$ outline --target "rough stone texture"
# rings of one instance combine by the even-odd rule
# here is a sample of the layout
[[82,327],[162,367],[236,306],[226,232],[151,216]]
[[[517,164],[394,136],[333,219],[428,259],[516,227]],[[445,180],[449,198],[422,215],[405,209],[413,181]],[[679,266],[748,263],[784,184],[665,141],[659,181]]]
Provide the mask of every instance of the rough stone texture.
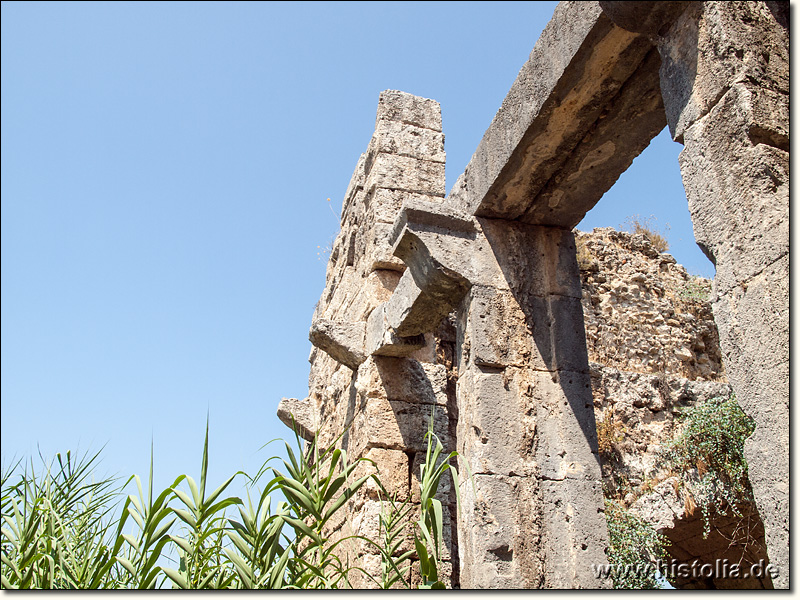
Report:
[[711,281],[692,276],[668,254],[658,252],[644,235],[634,235],[603,227],[590,233],[577,233],[578,257],[583,283],[582,302],[590,360],[622,370],[646,373],[669,373],[691,379],[714,380],[724,377],[717,330],[710,307]]
[[569,231],[493,219],[480,219],[473,246],[472,261],[497,262],[476,280],[462,304],[458,329],[458,402],[457,449],[480,484],[461,481],[462,505],[459,518],[459,549],[462,568],[461,587],[597,587],[605,583],[592,577],[591,565],[603,563],[607,541],[588,364],[580,301],[580,283],[572,235]]
[[[605,493],[644,518],[670,541],[669,552],[680,564],[711,564],[724,559],[746,571],[761,560],[768,563],[762,522],[755,504],[744,502],[738,506],[741,517],[730,511],[711,514],[709,537],[703,537],[703,517],[694,502],[694,473],[681,474],[680,479],[657,461],[664,444],[680,432],[680,410],[716,397],[728,397],[732,392],[722,367],[717,330],[711,314],[711,281],[691,277],[667,254],[657,252],[647,238],[606,228],[576,235],[583,291],[583,302],[590,362],[596,421],[604,440],[600,447]],[[772,587],[771,578],[713,578],[693,576],[677,578],[676,585],[682,588],[759,589]]]
[[[452,486],[440,489],[447,512],[444,574],[449,584],[465,587],[596,587],[609,584],[593,578],[591,565],[605,562],[606,535],[595,419],[618,418],[633,431],[620,451],[619,468],[644,482],[655,449],[671,431],[674,408],[726,389],[725,370],[743,408],[755,417],[758,426],[746,449],[758,510],[764,517],[769,558],[782,569],[775,586],[788,587],[788,9],[779,2],[605,3],[561,2],[465,170],[444,200],[444,152],[438,103],[392,90],[380,94],[375,134],[356,167],[343,202],[342,229],[331,251],[325,290],[313,318],[309,399],[318,440],[325,446],[346,430],[340,442],[353,458],[370,456],[394,492],[417,503],[414,487],[429,420],[448,451],[456,447],[476,476],[460,480],[461,508],[456,511]],[[670,256],[657,253],[644,239],[601,232],[577,248],[571,230],[664,125],[685,145],[680,161],[697,240],[718,268],[712,295],[721,353],[707,307],[685,296],[708,284],[691,280]],[[680,513],[663,485],[649,504],[654,522],[666,523],[667,508],[675,517],[670,531],[677,555],[700,556],[729,551],[718,538],[703,546],[691,529],[697,520]],[[373,537],[382,500],[375,488],[366,488],[350,500],[329,531],[331,541],[355,533]],[[368,573],[378,573],[380,558],[366,545],[342,545]],[[414,560],[408,582],[419,582],[419,566]],[[372,586],[367,576],[355,585]]]
[[313,416],[310,402],[308,398],[301,400],[294,398],[282,398],[277,409],[277,417],[288,427],[296,431],[299,437],[310,442],[316,434],[316,429],[313,422]]
[[[445,364],[436,364],[449,342],[433,334],[442,328],[424,328],[413,335],[400,335],[387,323],[386,308],[407,267],[393,253],[392,228],[404,203],[441,203],[444,195],[444,148],[439,105],[435,101],[388,90],[380,95],[375,133],[355,169],[343,203],[342,228],[332,248],[326,276],[326,284],[312,321],[308,404],[320,446],[327,447],[344,431],[338,444],[348,452],[349,460],[370,459],[358,465],[359,476],[377,470],[389,493],[418,506],[418,466],[424,455],[429,420],[433,419],[433,429],[448,451],[453,448],[450,418],[452,387]],[[371,481],[349,502],[326,531],[332,541],[354,534],[380,540],[378,516],[385,500]],[[453,555],[455,527],[448,516],[455,501],[453,486],[443,485],[439,495],[446,512],[445,559],[448,585],[458,584],[458,557]],[[381,561],[374,546],[349,540],[341,546],[351,561],[379,579]],[[354,576],[351,583],[359,587],[374,587],[375,583],[363,574]]]
[[653,46],[646,36],[629,32],[613,24],[596,2],[562,2],[540,37],[466,169],[449,194],[447,202],[468,214],[509,219],[521,218],[530,223],[574,227],[665,124],[655,71],[659,68]]
[[629,31],[651,35],[662,35],[666,33],[674,22],[692,2],[684,1],[601,1],[599,3],[604,13],[617,25]]
[[750,2],[702,2],[689,8],[658,43],[662,59],[661,80],[667,118],[673,138],[684,143],[680,164],[697,240],[716,265],[714,313],[719,330],[721,347],[733,389],[742,408],[756,420],[757,430],[745,446],[757,506],[764,520],[769,558],[781,570],[774,587],[788,588],[789,415],[788,372],[789,181],[788,172],[789,41],[788,24],[780,3]]

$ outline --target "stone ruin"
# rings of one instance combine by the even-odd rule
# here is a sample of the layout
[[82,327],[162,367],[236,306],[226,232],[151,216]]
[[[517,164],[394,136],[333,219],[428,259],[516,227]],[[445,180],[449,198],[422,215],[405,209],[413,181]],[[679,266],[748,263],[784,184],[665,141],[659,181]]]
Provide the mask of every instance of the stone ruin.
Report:
[[[448,450],[456,449],[474,477],[461,479],[459,509],[452,486],[444,482],[438,494],[445,507],[444,580],[460,588],[599,588],[611,582],[595,578],[592,566],[606,563],[607,533],[596,425],[612,408],[638,424],[628,457],[632,474],[647,461],[647,447],[668,424],[675,398],[706,397],[729,384],[757,427],[745,448],[765,553],[780,573],[762,586],[789,587],[789,379],[788,2],[561,2],[462,174],[446,194],[444,141],[439,103],[393,90],[380,94],[375,132],[357,165],[343,202],[340,232],[331,250],[324,291],[312,319],[309,398],[281,401],[279,416],[294,415],[304,437],[328,444],[345,431],[339,443],[352,458],[372,458],[391,494],[419,503],[416,481],[429,422]],[[674,275],[674,258],[654,253],[652,267],[582,271],[576,258],[576,225],[664,126],[683,147],[679,161],[698,244],[717,267],[710,300],[714,316],[681,312],[658,299],[658,280],[648,277],[648,269]],[[667,490],[658,487],[633,507],[670,532],[675,553],[690,556],[692,533],[674,528],[687,519]],[[381,503],[377,488],[367,485],[328,531],[332,539],[353,533],[376,537]],[[600,263],[608,258],[601,247],[642,245],[601,231],[584,240]],[[368,572],[381,569],[376,550],[352,540],[347,549]],[[694,556],[711,556],[721,548],[705,548]],[[418,583],[419,572],[412,567],[410,584]]]

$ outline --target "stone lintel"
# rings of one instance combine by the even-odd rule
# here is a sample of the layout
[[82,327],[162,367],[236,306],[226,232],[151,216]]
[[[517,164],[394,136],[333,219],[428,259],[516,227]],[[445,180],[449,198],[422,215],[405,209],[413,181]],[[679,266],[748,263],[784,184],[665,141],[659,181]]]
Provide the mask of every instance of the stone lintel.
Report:
[[[558,6],[473,156],[463,175],[452,189],[446,202],[466,214],[514,220],[522,216],[576,148],[597,127],[600,118],[609,122],[603,126],[621,136],[615,146],[613,165],[599,169],[607,174],[600,183],[594,175],[583,188],[586,192],[606,191],[643,147],[640,138],[649,136],[628,123],[634,116],[609,109],[623,86],[632,76],[639,77],[637,72],[654,46],[646,36],[629,32],[617,26],[605,15],[596,2],[564,2]],[[578,167],[586,160],[610,159],[606,136],[599,136],[600,147],[584,147]],[[571,222],[556,222],[550,223],[571,228]],[[575,178],[583,179],[580,168]]]
[[617,25],[628,31],[650,35],[662,35],[666,33],[672,24],[692,2],[686,1],[616,1],[600,0],[599,4],[605,14]]

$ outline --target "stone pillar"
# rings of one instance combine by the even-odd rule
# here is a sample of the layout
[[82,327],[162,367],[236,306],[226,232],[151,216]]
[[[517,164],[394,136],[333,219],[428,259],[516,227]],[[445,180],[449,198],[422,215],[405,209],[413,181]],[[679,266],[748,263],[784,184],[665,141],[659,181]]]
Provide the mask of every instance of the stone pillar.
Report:
[[496,219],[476,219],[479,225],[473,249],[472,286],[461,306],[458,333],[458,406],[457,447],[473,476],[472,482],[463,470],[460,491],[462,504],[458,530],[462,588],[598,588],[609,583],[594,577],[592,565],[605,563],[607,536],[581,300],[581,289],[572,233],[567,230]]
[[693,2],[660,40],[662,94],[672,138],[684,144],[679,162],[697,241],[716,266],[713,306],[727,373],[741,408],[755,419],[757,429],[745,446],[751,483],[765,528],[769,560],[781,570],[773,580],[776,589],[789,587],[789,109],[789,65],[788,2]]

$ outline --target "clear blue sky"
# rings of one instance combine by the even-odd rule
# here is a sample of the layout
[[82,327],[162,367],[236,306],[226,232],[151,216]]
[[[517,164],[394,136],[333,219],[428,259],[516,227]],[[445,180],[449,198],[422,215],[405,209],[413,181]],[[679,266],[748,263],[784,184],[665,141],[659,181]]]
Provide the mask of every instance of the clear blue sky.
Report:
[[[206,413],[211,415],[211,485],[239,469],[255,472],[266,454],[256,452],[264,442],[290,433],[274,416],[281,396],[305,397],[307,390],[310,319],[324,285],[325,262],[317,255],[339,228],[326,200],[338,211],[355,163],[371,137],[380,90],[398,89],[441,101],[446,139],[448,189],[462,171],[553,11],[556,2],[384,3],[2,2],[2,461],[30,454],[105,447],[104,466],[110,472],[147,474],[151,436],[155,439],[157,484],[165,486],[179,473],[198,475]],[[692,272],[712,276],[713,267],[695,246],[677,163],[680,147],[662,133],[579,227],[618,226],[631,214],[654,215],[661,226],[668,224],[672,254]]]

